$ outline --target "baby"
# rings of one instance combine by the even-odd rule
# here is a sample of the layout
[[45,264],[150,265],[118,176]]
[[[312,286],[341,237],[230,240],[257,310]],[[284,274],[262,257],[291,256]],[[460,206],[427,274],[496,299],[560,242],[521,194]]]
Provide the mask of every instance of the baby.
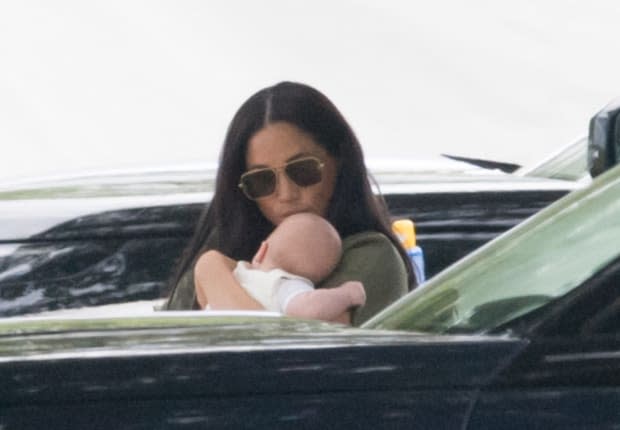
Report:
[[261,245],[250,263],[242,261],[238,262],[233,274],[243,288],[267,310],[280,312],[290,316],[338,322],[347,322],[349,309],[365,304],[366,298],[362,283],[355,281],[350,281],[334,288],[315,289],[314,286],[329,275],[339,262],[342,250],[340,237],[334,227],[322,217],[309,213],[298,213],[290,216],[280,223]]

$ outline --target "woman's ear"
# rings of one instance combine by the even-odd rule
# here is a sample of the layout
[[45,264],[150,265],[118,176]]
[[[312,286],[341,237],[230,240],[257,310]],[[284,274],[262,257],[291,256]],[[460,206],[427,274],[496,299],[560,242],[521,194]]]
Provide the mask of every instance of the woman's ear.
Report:
[[256,266],[262,263],[264,259],[267,252],[268,246],[268,245],[267,241],[262,241],[260,246],[258,250],[254,256],[252,260],[252,265]]

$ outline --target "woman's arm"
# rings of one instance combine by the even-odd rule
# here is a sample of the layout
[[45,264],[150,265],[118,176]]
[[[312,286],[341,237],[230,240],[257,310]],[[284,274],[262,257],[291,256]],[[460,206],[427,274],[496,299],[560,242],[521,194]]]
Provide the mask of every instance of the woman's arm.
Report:
[[200,256],[194,268],[194,281],[197,301],[203,310],[208,303],[212,309],[227,310],[235,309],[238,310],[263,310],[264,308],[243,289],[233,275],[233,271],[236,265],[236,261],[215,250],[210,250]]

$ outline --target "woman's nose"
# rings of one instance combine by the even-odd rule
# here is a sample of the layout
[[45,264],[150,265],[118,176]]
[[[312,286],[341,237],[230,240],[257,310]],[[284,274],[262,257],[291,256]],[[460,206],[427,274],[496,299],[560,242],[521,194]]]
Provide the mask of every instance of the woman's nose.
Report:
[[276,193],[277,197],[281,200],[293,200],[297,198],[299,194],[299,186],[292,181],[283,171],[279,171],[278,175],[276,187]]

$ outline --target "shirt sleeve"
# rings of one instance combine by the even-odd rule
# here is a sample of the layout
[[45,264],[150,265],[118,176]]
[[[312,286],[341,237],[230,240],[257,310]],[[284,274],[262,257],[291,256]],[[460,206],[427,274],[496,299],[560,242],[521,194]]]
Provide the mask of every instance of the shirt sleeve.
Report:
[[[173,288],[163,307],[164,310],[197,310],[201,309],[196,297],[194,282],[194,262],[187,271],[185,271],[177,283]],[[218,235],[216,230],[214,230],[207,236],[206,245],[201,252],[203,252],[208,249],[216,249],[216,245],[218,241]]]
[[343,253],[339,264],[329,277],[317,287],[322,288],[335,287],[347,281],[353,280],[362,282],[365,290],[367,299],[365,305],[356,309],[353,314],[352,319],[353,325],[358,326],[365,321],[408,292],[408,279],[405,265],[400,255],[390,240],[383,234],[376,232],[363,232],[348,237],[343,240]]
[[284,314],[290,301],[296,296],[304,292],[310,291],[314,290],[313,284],[308,280],[297,277],[293,278],[287,278],[285,277],[280,280],[274,292],[274,296],[277,311]]

